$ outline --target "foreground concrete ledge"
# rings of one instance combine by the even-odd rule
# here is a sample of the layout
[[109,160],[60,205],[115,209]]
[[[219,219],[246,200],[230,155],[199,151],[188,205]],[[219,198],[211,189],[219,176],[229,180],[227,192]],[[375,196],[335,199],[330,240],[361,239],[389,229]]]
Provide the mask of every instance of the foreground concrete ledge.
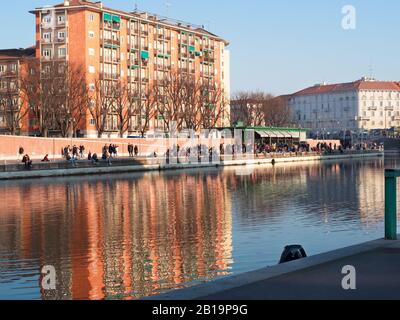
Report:
[[238,289],[241,287],[270,279],[284,275],[301,271],[327,263],[339,260],[359,254],[368,252],[380,248],[387,248],[399,246],[400,241],[391,241],[381,239],[352,246],[313,256],[303,259],[279,265],[277,265],[246,273],[219,279],[183,289],[169,291],[160,295],[146,298],[142,300],[200,300],[205,297],[217,295],[231,289]]
[[74,176],[118,173],[141,172],[155,171],[178,170],[222,167],[239,166],[271,165],[274,159],[276,164],[285,163],[323,161],[348,159],[382,157],[384,156],[384,152],[369,152],[367,153],[336,155],[314,156],[288,157],[280,157],[263,159],[239,160],[227,160],[222,162],[208,163],[158,164],[156,160],[149,159],[146,164],[123,164],[110,166],[94,167],[89,167],[85,166],[80,168],[78,162],[78,167],[74,168],[65,168],[59,169],[12,171],[0,172],[0,180],[24,179],[35,178]]

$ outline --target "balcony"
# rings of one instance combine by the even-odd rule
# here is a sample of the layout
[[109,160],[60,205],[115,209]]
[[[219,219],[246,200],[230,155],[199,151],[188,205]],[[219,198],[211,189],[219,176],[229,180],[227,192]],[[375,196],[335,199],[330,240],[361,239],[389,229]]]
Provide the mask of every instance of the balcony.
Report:
[[116,80],[120,79],[120,75],[118,74],[108,73],[104,72],[102,73],[101,74],[103,79],[108,80]]
[[102,61],[103,63],[118,64],[120,63],[120,58],[114,58],[108,57],[104,57]]
[[42,61],[49,61],[53,59],[53,57],[51,56],[46,56],[42,55],[41,58]]
[[387,106],[389,107],[385,107],[385,111],[394,111],[394,107],[392,106]]
[[5,72],[0,72],[0,77],[15,77],[19,74],[18,73],[17,71],[3,71]]
[[129,49],[131,53],[135,53],[139,48],[139,45],[137,44],[131,44]]
[[139,77],[137,76],[129,76],[128,74],[128,80],[129,78],[130,82],[139,82]]

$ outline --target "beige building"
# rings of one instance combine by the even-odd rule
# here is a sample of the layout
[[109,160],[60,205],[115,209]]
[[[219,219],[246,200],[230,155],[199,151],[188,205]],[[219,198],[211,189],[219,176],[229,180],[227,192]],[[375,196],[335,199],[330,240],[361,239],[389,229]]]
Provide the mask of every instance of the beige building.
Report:
[[356,130],[387,129],[395,127],[400,127],[400,82],[392,82],[380,81],[370,78],[364,78],[354,82],[329,85],[324,83],[310,87],[293,94],[288,97],[288,104],[292,109],[295,121],[302,127],[311,129],[316,131],[327,130]]

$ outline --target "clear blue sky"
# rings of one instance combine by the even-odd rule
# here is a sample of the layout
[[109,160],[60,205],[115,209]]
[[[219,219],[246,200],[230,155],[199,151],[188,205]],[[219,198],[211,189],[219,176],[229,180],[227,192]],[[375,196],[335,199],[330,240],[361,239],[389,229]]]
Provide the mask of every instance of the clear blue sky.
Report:
[[[288,0],[249,0],[245,1],[229,0],[104,0],[106,6],[126,10],[132,10],[136,1],[139,9],[165,15],[167,11],[165,3],[170,3],[169,13],[170,17],[208,26],[210,30],[230,41],[232,90],[247,89],[261,89],[276,94],[290,93],[308,86],[325,81],[330,83],[356,80],[364,75],[369,75],[372,66],[373,76],[381,80],[400,80],[400,43],[399,39],[400,25],[400,0],[379,0],[306,0],[302,1]],[[25,47],[34,44],[34,18],[27,11],[35,7],[63,2],[55,0],[23,0],[7,1],[1,0],[0,5],[0,12],[2,12],[3,24],[0,30],[0,48]],[[342,6],[352,4],[357,10],[357,25],[355,30],[343,30],[341,26],[342,14]]]

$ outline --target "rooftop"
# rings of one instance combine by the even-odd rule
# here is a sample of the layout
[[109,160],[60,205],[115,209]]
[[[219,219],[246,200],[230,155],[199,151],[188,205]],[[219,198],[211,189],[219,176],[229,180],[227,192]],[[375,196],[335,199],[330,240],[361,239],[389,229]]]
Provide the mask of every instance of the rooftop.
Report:
[[335,92],[355,91],[366,90],[381,90],[396,91],[400,91],[400,82],[386,81],[378,81],[374,79],[370,78],[363,78],[353,82],[346,83],[332,84],[328,84],[322,83],[302,90],[295,93],[291,95],[292,97],[297,96],[323,94]]
[[203,25],[196,25],[191,23],[170,18],[147,12],[137,10],[130,12],[123,11],[106,7],[105,7],[101,1],[75,0],[70,0],[63,3],[52,6],[45,6],[36,8],[30,13],[35,13],[38,11],[48,10],[52,8],[72,8],[77,9],[83,7],[94,9],[100,11],[105,11],[118,14],[127,18],[131,18],[133,17],[143,21],[157,23],[162,24],[189,31],[194,32],[223,41],[226,45],[230,44],[227,41],[216,35],[206,30]]
[[35,57],[35,47],[29,47],[29,48],[9,49],[0,49],[0,59],[11,59],[26,58],[30,58]]

